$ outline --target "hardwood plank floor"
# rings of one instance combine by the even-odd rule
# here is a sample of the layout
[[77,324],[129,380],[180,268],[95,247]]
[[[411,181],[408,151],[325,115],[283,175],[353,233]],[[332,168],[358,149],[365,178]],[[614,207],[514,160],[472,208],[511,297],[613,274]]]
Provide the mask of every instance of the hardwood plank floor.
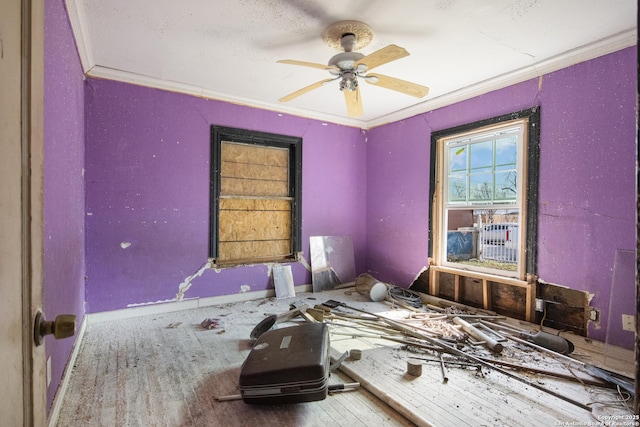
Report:
[[[408,426],[412,424],[366,390],[332,394],[322,401],[278,406],[248,405],[241,401],[217,402],[214,397],[239,393],[237,387],[240,368],[251,348],[250,331],[266,314],[287,311],[290,301],[262,300],[143,317],[88,324],[56,426],[273,426],[317,426],[336,425],[363,426]],[[206,318],[218,318],[224,322],[224,330],[206,330],[199,325]],[[354,381],[340,372],[333,372],[329,384]]]
[[[305,293],[286,300],[271,298],[126,319],[97,322],[89,321],[57,422],[57,427],[76,426],[397,426],[424,425],[447,426],[549,426],[564,422],[598,422],[598,416],[631,415],[623,404],[590,403],[591,412],[490,369],[447,366],[448,382],[444,384],[439,363],[424,362],[422,375],[414,378],[406,373],[406,361],[412,357],[434,357],[435,353],[380,339],[349,336],[382,333],[357,323],[348,327],[342,322],[327,321],[330,325],[333,357],[352,349],[362,349],[361,360],[345,360],[340,371],[332,372],[330,383],[361,381],[362,387],[356,391],[335,394],[322,401],[291,405],[248,405],[241,401],[218,402],[214,397],[236,394],[240,366],[251,350],[250,330],[267,315],[287,312],[290,302],[301,301],[311,306],[330,299],[343,301],[355,307],[401,319],[407,310],[393,310],[387,303],[374,303],[349,290],[335,290],[319,294]],[[480,346],[465,346],[465,350],[477,356],[489,356],[532,366],[572,373],[581,378],[587,378],[578,365],[567,370],[568,363],[509,340],[500,356],[495,356]],[[615,401],[619,393],[615,391],[540,375],[518,373],[528,380],[583,403]],[[633,372],[633,353],[622,349],[606,349],[581,338],[574,340],[579,356],[600,358],[603,353],[620,370]],[[206,318],[219,319],[224,327],[211,330],[204,329],[200,324]]]

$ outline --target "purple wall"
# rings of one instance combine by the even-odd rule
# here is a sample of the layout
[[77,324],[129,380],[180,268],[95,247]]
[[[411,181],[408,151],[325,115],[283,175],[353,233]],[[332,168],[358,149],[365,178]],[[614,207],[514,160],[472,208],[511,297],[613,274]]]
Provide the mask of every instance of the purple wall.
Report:
[[539,209],[538,274],[542,280],[594,293],[592,305],[601,311],[601,325],[590,327],[589,336],[632,349],[634,334],[621,330],[621,314],[635,314],[635,283],[629,282],[616,291],[616,301],[610,301],[614,257],[617,249],[635,249],[636,209],[635,169],[636,151],[635,99],[637,91],[637,51],[633,47],[543,76],[541,91],[535,79],[408,119],[371,130],[368,134],[367,153],[367,269],[383,280],[407,287],[427,263],[428,251],[427,233],[429,222],[428,214],[430,138],[431,132],[536,106],[541,106],[541,143]]
[[[616,292],[616,300],[610,300],[615,253],[619,249],[633,250],[636,245],[636,158],[637,51],[635,47],[551,74],[545,78],[545,90],[541,97],[542,108],[541,139],[541,179],[539,191],[539,275],[542,279],[594,294],[591,305],[601,310],[601,329],[590,328],[590,337],[633,349],[634,333],[622,330],[621,314],[635,315],[635,284],[630,282]],[[604,337],[608,327],[610,336]]]
[[[79,325],[83,319],[85,295],[84,278],[85,273],[84,232],[84,87],[83,76],[66,13],[63,0],[45,2],[44,155],[44,304],[46,318],[51,320],[62,313],[75,314]],[[45,340],[46,356],[51,358],[51,383],[47,390],[47,403],[50,408],[72,348],[75,339],[55,340],[49,335]]]
[[[210,125],[214,124],[303,137],[302,237],[305,260],[309,261],[309,237],[313,235],[349,235],[353,237],[357,273],[365,268],[365,214],[366,154],[364,138],[360,130],[282,114],[112,81],[90,79],[86,86],[87,132],[86,136],[87,226],[87,311],[94,312],[125,308],[135,305],[176,299],[181,283],[198,271],[208,259]],[[207,271],[192,280],[184,298],[205,297],[238,293],[245,284],[253,291],[271,288],[268,265],[256,265]],[[295,284],[310,283],[310,274],[301,263],[293,263]]]
[[[634,249],[635,223],[635,49],[631,48],[544,76],[541,91],[536,79],[366,132],[282,114],[104,80],[90,80],[87,85],[87,310],[94,312],[175,299],[181,283],[200,269],[207,259],[208,218],[209,124],[218,124],[303,137],[303,237],[305,257],[308,261],[308,236],[348,234],[354,237],[357,273],[366,269],[382,280],[407,287],[426,264],[427,250],[430,132],[535,106],[542,106],[538,267],[540,279],[595,294],[592,305],[602,311],[600,326],[591,326],[590,337],[627,346],[627,333],[620,330],[619,314],[633,314],[633,284],[617,292],[629,298],[613,302],[612,323],[608,325],[613,262],[616,249]],[[185,298],[214,296],[240,292],[242,284],[259,291],[270,287],[268,266],[258,265],[205,272],[193,280]],[[310,283],[310,274],[299,263],[293,265],[295,283]],[[608,326],[611,337],[604,337]]]
[[[602,311],[600,329],[590,327],[590,337],[631,348],[634,334],[621,331],[620,314],[634,314],[635,286],[625,280],[629,266],[613,271],[626,256],[615,256],[635,247],[635,133],[636,49],[631,48],[544,76],[540,92],[536,79],[366,132],[307,119],[106,80],[84,80],[62,0],[46,2],[45,36],[45,307],[49,317],[65,312],[83,316],[85,300],[90,313],[176,299],[180,286],[206,262],[208,234],[209,125],[216,124],[303,137],[303,250],[308,262],[310,235],[352,235],[358,272],[370,271],[382,280],[406,287],[426,264],[428,251],[430,132],[538,105],[542,106],[538,266],[540,279],[594,293],[592,305]],[[259,265],[207,271],[191,280],[185,299],[238,293],[245,284],[255,291],[271,288],[268,266]],[[70,339],[57,341],[48,338],[46,354],[52,358],[52,381],[47,395],[50,406],[74,341]],[[310,273],[298,262],[293,267],[295,284],[310,283]],[[613,300],[610,284],[618,277]],[[86,168],[86,191],[82,171]]]

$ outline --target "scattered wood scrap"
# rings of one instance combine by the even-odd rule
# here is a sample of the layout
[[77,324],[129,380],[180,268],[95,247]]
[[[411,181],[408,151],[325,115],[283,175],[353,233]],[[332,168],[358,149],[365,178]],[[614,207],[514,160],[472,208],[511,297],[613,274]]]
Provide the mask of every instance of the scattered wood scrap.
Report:
[[[449,379],[448,368],[473,369],[478,373],[478,378],[484,378],[482,368],[496,372],[569,403],[588,412],[592,411],[592,403],[580,401],[571,396],[545,386],[538,376],[557,379],[603,389],[624,390],[627,394],[633,391],[633,380],[594,367],[567,356],[576,348],[568,339],[543,331],[526,331],[504,323],[505,317],[489,311],[466,308],[460,305],[441,307],[430,304],[417,307],[414,303],[410,306],[387,299],[386,303],[392,311],[382,314],[368,311],[334,299],[330,299],[314,307],[314,321],[321,321],[330,324],[332,336],[377,339],[403,345],[402,349],[407,352],[407,373],[413,377],[421,376],[420,364],[434,362],[438,364],[442,375],[442,384],[448,384]],[[542,360],[543,354],[559,361],[552,369],[533,366]],[[415,353],[421,353],[429,357],[417,357]],[[529,353],[541,353],[536,357],[531,357]],[[502,352],[509,345],[511,351]]]

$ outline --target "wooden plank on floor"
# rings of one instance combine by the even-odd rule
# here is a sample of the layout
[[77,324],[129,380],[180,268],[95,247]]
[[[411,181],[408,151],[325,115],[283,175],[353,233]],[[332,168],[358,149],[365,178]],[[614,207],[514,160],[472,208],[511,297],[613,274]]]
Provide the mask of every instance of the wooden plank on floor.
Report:
[[[422,377],[412,378],[406,374],[406,361],[409,357],[434,355],[429,353],[386,340],[332,335],[332,351],[337,353],[356,348],[364,350],[362,360],[346,360],[341,371],[331,374],[331,382],[363,382],[362,390],[333,395],[322,401],[293,405],[248,405],[241,401],[217,402],[215,396],[237,394],[237,383],[242,363],[250,351],[249,331],[267,314],[286,312],[291,301],[269,298],[184,311],[88,324],[57,425],[61,427],[82,425],[101,426],[124,425],[193,426],[210,425],[211,420],[224,420],[225,426],[266,425],[313,426],[317,425],[378,426],[441,425],[472,426],[482,425],[545,426],[561,421],[586,422],[593,420],[591,413],[494,371],[483,368],[484,377],[478,376],[474,370],[449,367],[449,382],[444,385],[438,364],[424,364]],[[312,305],[331,299],[347,302],[361,308],[400,317],[403,312],[383,303],[373,303],[355,292],[333,290],[320,295],[308,293],[295,297]],[[567,394],[583,402],[616,397],[609,391],[595,393],[593,388],[533,375],[528,377],[559,393]],[[561,363],[524,346],[509,341],[499,358],[565,369]],[[622,364],[633,352],[587,341],[582,337],[574,342],[581,357],[616,358]],[[204,318],[219,318],[224,328],[205,330],[199,325]],[[467,351],[488,354],[482,346]],[[510,321],[524,329],[526,322]]]
[[[125,425],[130,426],[204,426],[223,419],[226,426],[269,425],[291,425],[410,426],[409,422],[367,391],[335,394],[322,401],[304,404],[272,406],[248,405],[241,401],[216,402],[214,396],[236,394],[240,367],[250,350],[249,332],[263,317],[266,312],[283,312],[288,309],[287,302],[273,300],[273,303],[250,302],[235,304],[232,311],[227,307],[207,307],[201,309],[99,323],[89,324],[57,423],[59,427],[84,425],[99,426]],[[224,330],[205,330],[198,324],[207,317],[224,319]],[[346,381],[344,376],[333,374],[331,381]],[[167,326],[176,323],[181,324],[173,329]]]

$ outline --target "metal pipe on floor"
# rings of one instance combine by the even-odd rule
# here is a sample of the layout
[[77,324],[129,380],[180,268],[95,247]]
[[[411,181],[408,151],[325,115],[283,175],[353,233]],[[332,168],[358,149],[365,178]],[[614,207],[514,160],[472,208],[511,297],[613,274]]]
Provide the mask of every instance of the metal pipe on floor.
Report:
[[459,317],[453,317],[453,322],[461,326],[463,330],[476,339],[483,342],[489,349],[496,353],[500,353],[503,349],[503,345],[493,338],[478,329],[469,323]]
[[575,375],[565,374],[553,371],[536,368],[498,360],[486,358],[480,358],[488,362],[518,370],[522,370],[549,376],[565,379],[583,384],[607,388],[616,388],[608,383],[603,381],[596,381],[583,378],[579,378]]
[[[540,390],[592,413],[592,408],[587,405],[548,389],[503,369],[493,364],[476,357],[454,347],[448,345],[438,340],[411,330],[393,320],[381,315],[358,309],[336,301],[331,301],[332,304],[336,304],[347,308],[377,317],[390,324],[397,325],[403,329],[407,329],[413,336],[426,341],[431,344],[439,347],[448,352],[468,359],[476,362],[493,370],[523,383],[533,388]],[[325,305],[329,305],[328,301]]]
[[490,328],[509,332],[527,340],[529,342],[561,354],[566,355],[572,353],[574,349],[574,345],[568,340],[566,338],[543,331],[540,331],[536,333],[531,333],[515,328],[497,323],[492,323],[481,319],[480,323]]
[[448,382],[448,377],[444,362],[443,355],[441,352],[440,357],[440,362],[441,370],[443,378],[443,382],[446,383]]

